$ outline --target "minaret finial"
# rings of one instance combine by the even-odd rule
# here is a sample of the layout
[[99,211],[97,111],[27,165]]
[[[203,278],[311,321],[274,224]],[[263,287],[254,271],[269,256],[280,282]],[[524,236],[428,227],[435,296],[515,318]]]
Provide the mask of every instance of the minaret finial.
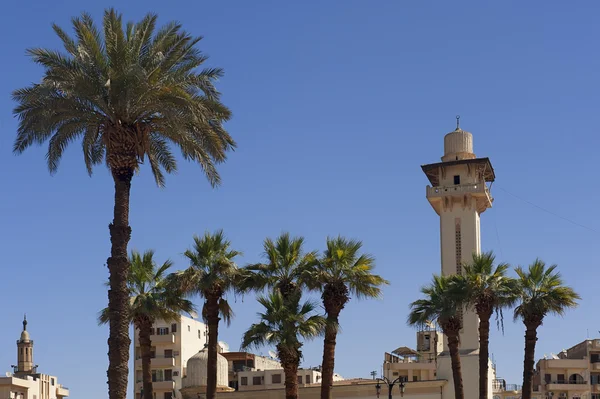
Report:
[[460,128],[460,115],[456,115],[456,130],[459,130]]
[[27,323],[26,314],[24,314],[23,327],[23,331],[26,331]]

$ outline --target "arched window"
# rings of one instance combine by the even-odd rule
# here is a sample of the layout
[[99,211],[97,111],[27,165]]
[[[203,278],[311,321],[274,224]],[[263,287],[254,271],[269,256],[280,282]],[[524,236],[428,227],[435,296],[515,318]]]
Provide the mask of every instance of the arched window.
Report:
[[584,381],[583,377],[579,374],[571,374],[569,378],[569,383],[572,384],[583,384],[584,382]]

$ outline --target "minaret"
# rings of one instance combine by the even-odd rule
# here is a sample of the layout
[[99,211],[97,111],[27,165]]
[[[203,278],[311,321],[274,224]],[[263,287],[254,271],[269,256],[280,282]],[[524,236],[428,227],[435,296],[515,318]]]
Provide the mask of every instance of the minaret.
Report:
[[21,334],[20,338],[17,342],[18,352],[18,361],[17,366],[15,369],[15,375],[24,375],[35,374],[36,372],[33,361],[33,346],[34,342],[30,338],[30,336],[27,330],[27,321],[26,316],[24,316],[23,325],[23,330]]
[[[489,158],[477,158],[473,151],[473,135],[461,129],[457,118],[457,128],[444,137],[444,154],[439,163],[423,165],[422,169],[432,185],[426,188],[427,199],[440,218],[441,268],[442,275],[448,275],[462,273],[462,265],[472,259],[472,253],[481,253],[480,232],[480,216],[484,211],[492,206],[493,199],[490,193],[491,184],[496,178]],[[460,343],[466,399],[475,399],[478,394],[477,386],[479,347],[478,329],[479,321],[476,313],[469,311],[462,314],[463,325],[461,330]],[[438,364],[438,378],[448,378],[451,386],[451,371],[445,369],[451,365],[442,359]],[[444,397],[453,397],[453,389],[443,395]],[[444,336],[444,347],[447,352],[447,344]],[[467,380],[476,382],[471,384]]]

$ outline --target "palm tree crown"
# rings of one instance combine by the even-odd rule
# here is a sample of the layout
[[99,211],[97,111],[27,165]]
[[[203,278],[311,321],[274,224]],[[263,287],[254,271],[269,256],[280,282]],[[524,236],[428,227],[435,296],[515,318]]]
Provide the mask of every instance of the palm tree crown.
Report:
[[495,266],[495,256],[491,250],[490,252],[479,254],[474,253],[472,259],[471,263],[463,265],[465,290],[465,302],[469,305],[473,306],[480,317],[483,315],[489,318],[494,312],[498,315],[498,321],[501,325],[503,321],[502,310],[513,306],[517,300],[516,285],[516,281],[505,274],[510,266],[506,263],[501,263]]
[[411,311],[408,317],[407,323],[412,326],[424,327],[433,322],[437,323],[442,328],[447,327],[460,329],[461,320],[458,316],[463,304],[463,296],[461,292],[461,284],[457,275],[445,276],[434,275],[431,284],[421,288],[421,292],[425,297],[410,303]]
[[530,323],[538,326],[542,324],[544,317],[548,314],[563,315],[568,308],[573,308],[577,306],[577,300],[582,299],[572,288],[565,286],[560,273],[555,271],[557,266],[553,265],[549,267],[540,259],[536,259],[534,263],[529,266],[527,270],[517,266],[515,270],[518,276],[517,281],[519,292],[519,304],[515,309],[514,314],[515,320],[522,319],[525,324]]
[[252,325],[243,336],[241,348],[245,349],[253,347],[257,348],[267,345],[274,345],[277,349],[280,360],[284,361],[284,357],[298,354],[298,360],[301,356],[300,349],[302,345],[301,339],[312,339],[323,333],[326,322],[322,316],[313,314],[318,305],[309,301],[302,303],[295,301],[290,307],[290,302],[285,300],[279,292],[274,292],[269,295],[258,297],[258,302],[264,307],[264,311],[258,314],[260,322]]
[[352,240],[339,236],[335,238],[327,238],[327,249],[314,267],[304,270],[303,279],[310,288],[323,291],[323,300],[327,302],[326,297],[335,295],[345,302],[350,299],[348,295],[352,294],[359,298],[379,298],[381,294],[381,286],[390,283],[380,276],[372,274],[375,264],[375,259],[369,254],[359,254],[362,247],[362,241]]
[[[173,261],[167,260],[160,267],[154,262],[154,250],[148,250],[141,254],[137,251],[132,251],[129,259],[131,264],[128,280],[128,286],[130,293],[130,315],[131,321],[135,326],[141,322],[149,321],[151,325],[155,320],[176,321],[182,313],[194,314],[195,310],[194,304],[184,297],[184,293],[171,284],[171,276],[166,273],[173,265]],[[99,315],[99,323],[104,324],[109,323],[108,308],[104,308]]]
[[20,153],[33,144],[41,144],[49,139],[47,158],[49,171],[55,172],[66,147],[78,138],[82,140],[85,164],[90,175],[94,166],[105,160],[113,173],[126,173],[137,168],[147,158],[157,183],[162,186],[164,182],[163,171],[170,173],[176,170],[176,162],[169,145],[175,145],[181,149],[184,158],[198,162],[214,186],[221,181],[214,165],[225,160],[227,151],[236,145],[222,125],[230,116],[230,112],[220,101],[214,83],[224,72],[218,68],[208,68],[197,71],[208,58],[195,47],[202,37],[194,37],[182,30],[178,23],[171,22],[156,31],[157,15],[149,14],[139,22],[123,24],[121,15],[112,9],[105,11],[102,31],[96,27],[90,15],[85,13],[72,20],[75,38],[56,25],[52,27],[62,42],[64,51],[35,48],[27,50],[33,60],[44,68],[44,75],[40,83],[14,91],[13,98],[18,104],[14,111],[19,119],[18,135],[14,145],[14,152]]
[[289,233],[282,233],[275,241],[270,238],[265,239],[264,244],[264,252],[267,262],[248,266],[245,269],[245,275],[241,287],[246,290],[251,289],[261,290],[267,287],[274,287],[282,294],[285,300],[294,293],[298,297],[305,283],[302,279],[303,273],[317,263],[317,251],[305,253],[303,247],[304,241],[304,237],[291,237]]
[[[216,299],[219,303],[219,313],[228,325],[233,317],[233,312],[227,300],[223,297],[228,291],[235,289],[239,276],[239,270],[234,260],[241,252],[231,249],[231,242],[226,239],[223,231],[219,230],[212,234],[207,232],[201,237],[195,235],[193,248],[185,251],[184,256],[190,261],[190,268],[178,274],[183,290],[191,294],[196,294],[206,299]],[[206,302],[203,311],[203,316],[206,317]]]

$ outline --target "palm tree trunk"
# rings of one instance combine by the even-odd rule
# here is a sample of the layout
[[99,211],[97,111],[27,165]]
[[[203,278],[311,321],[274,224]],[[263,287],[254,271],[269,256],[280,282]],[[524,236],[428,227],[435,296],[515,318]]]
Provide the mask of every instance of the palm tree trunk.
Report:
[[295,362],[282,364],[284,369],[285,381],[285,399],[298,399],[298,368],[299,364]]
[[331,388],[333,384],[333,377],[335,362],[335,352],[337,333],[337,329],[340,311],[333,310],[327,317],[327,324],[325,330],[324,345],[322,365],[321,394],[321,399],[331,399]]
[[464,399],[464,391],[462,377],[461,362],[459,352],[459,335],[458,331],[454,332],[446,333],[448,340],[448,345],[450,353],[453,376],[455,395],[455,399]]
[[206,399],[215,399],[216,395],[217,387],[218,364],[217,360],[218,358],[218,339],[219,309],[218,298],[207,298],[206,303],[206,310],[208,329],[208,348],[207,371],[207,384]]
[[486,312],[479,315],[480,319],[479,328],[479,342],[480,346],[479,359],[479,399],[488,399],[488,384],[489,350],[489,339],[490,325],[489,321],[491,316],[491,313]]
[[151,368],[151,360],[152,356],[151,351],[152,346],[151,339],[152,322],[149,320],[145,320],[140,322],[137,327],[139,331],[139,337],[142,365],[142,373],[143,399],[153,399],[153,392]]
[[537,338],[537,329],[538,325],[534,323],[526,323],[525,341],[524,362],[523,376],[522,395],[522,399],[531,399],[532,393],[532,387],[534,371],[535,353],[535,349]]
[[128,379],[128,369],[130,341],[129,332],[129,294],[127,286],[127,279],[129,271],[129,262],[127,256],[127,248],[131,233],[131,229],[129,225],[129,208],[131,181],[133,174],[132,170],[113,171],[113,177],[115,186],[114,218],[109,227],[111,242],[111,255],[107,260],[110,288],[108,292],[109,328],[108,348],[109,364],[108,371],[109,399],[126,399],[126,395]]

